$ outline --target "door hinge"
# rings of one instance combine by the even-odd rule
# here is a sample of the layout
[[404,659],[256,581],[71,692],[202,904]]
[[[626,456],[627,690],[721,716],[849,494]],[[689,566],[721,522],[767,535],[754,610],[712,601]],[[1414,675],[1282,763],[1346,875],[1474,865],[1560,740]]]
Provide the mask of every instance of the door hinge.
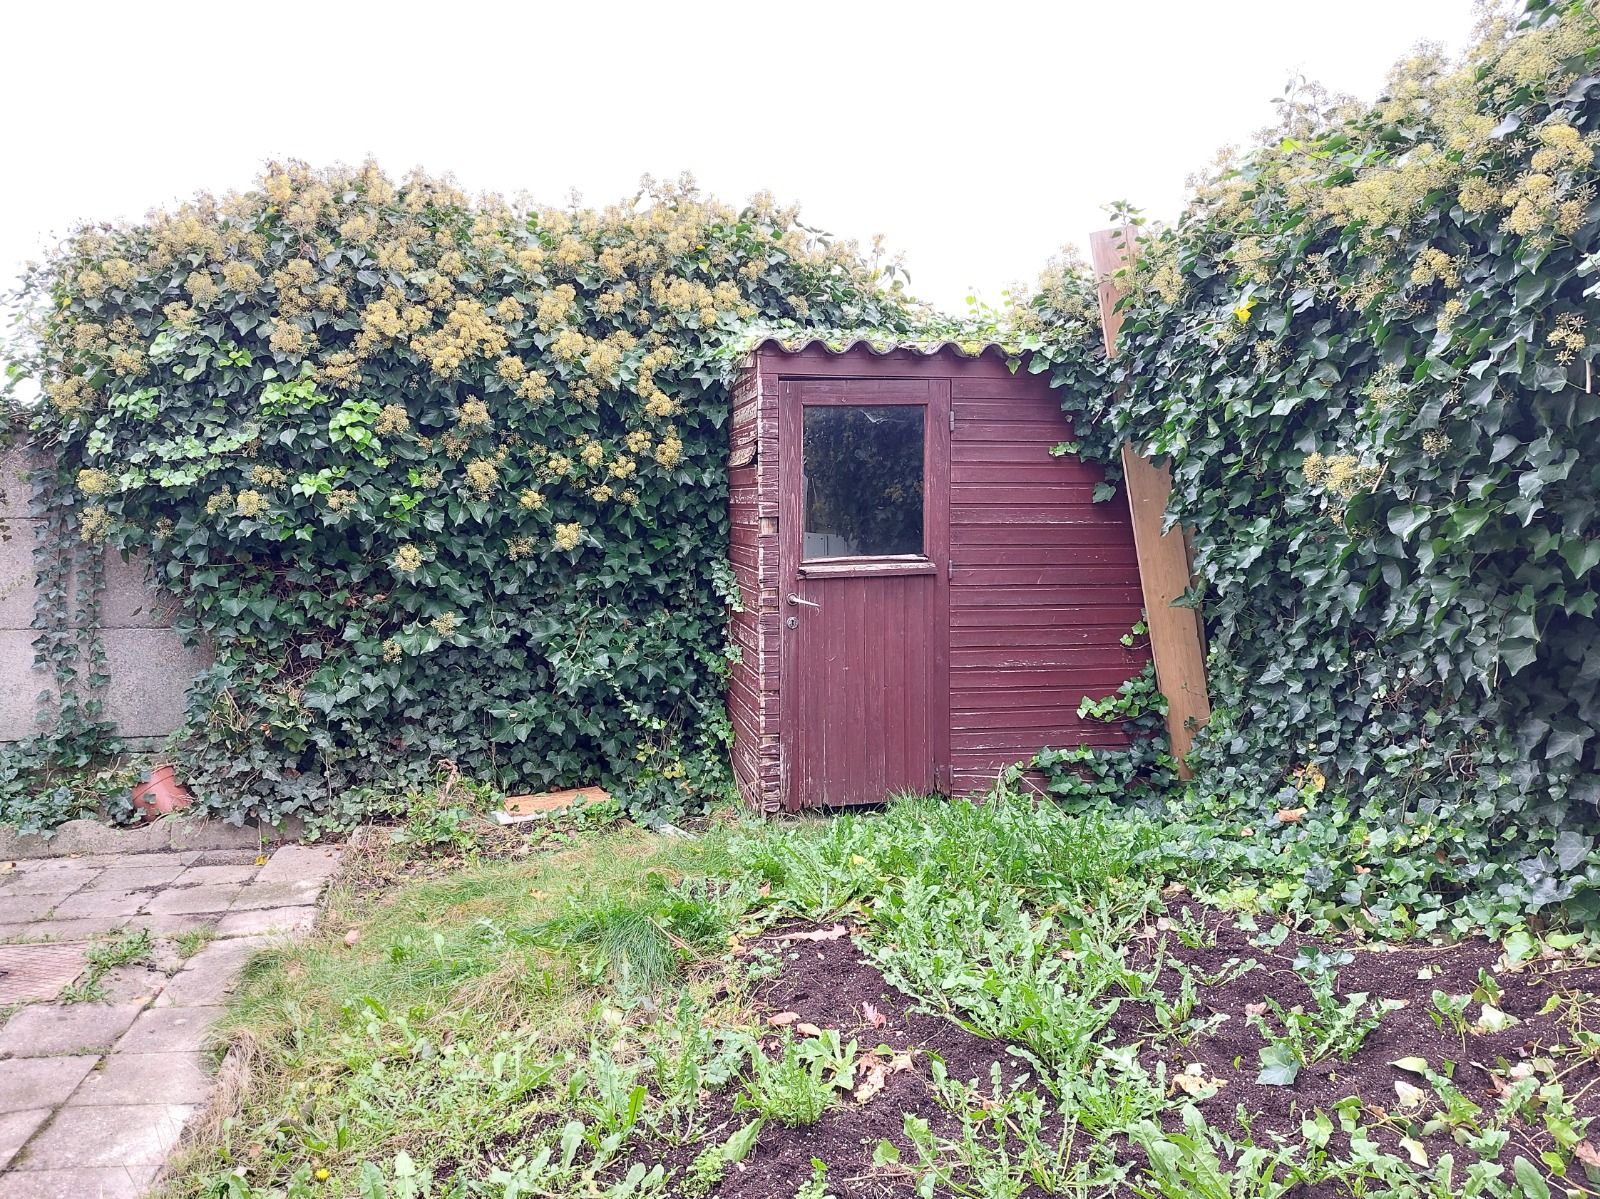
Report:
[[949,431],[954,433],[956,425],[956,416],[953,406],[948,412],[948,423]]
[[954,573],[954,569],[953,560],[947,560],[947,578],[953,579]]

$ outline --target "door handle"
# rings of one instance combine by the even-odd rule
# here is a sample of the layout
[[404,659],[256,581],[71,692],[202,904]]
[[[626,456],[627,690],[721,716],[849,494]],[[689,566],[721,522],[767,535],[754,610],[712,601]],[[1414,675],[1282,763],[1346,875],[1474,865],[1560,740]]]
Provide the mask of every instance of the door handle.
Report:
[[791,593],[787,597],[787,603],[792,606],[806,606],[820,609],[820,604],[803,598],[796,594]]

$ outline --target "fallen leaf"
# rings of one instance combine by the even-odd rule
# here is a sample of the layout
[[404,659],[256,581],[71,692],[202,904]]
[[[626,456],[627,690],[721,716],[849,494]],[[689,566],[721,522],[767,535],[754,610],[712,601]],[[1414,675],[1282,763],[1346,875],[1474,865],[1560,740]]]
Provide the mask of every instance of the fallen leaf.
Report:
[[1281,824],[1292,824],[1297,823],[1308,813],[1305,807],[1299,808],[1285,808],[1277,810],[1276,817]]
[[1186,884],[1175,882],[1169,884],[1162,888],[1161,894],[1166,897],[1171,897],[1186,893],[1188,889]]
[[1600,1151],[1587,1141],[1581,1141],[1573,1148],[1573,1156],[1583,1167],[1590,1180],[1593,1181],[1600,1177]]
[[836,924],[830,928],[815,930],[803,933],[785,933],[779,939],[785,942],[795,942],[799,941],[814,942],[833,941],[846,936],[848,931],[843,924]]
[[1392,1060],[1389,1064],[1397,1069],[1424,1076],[1430,1068],[1426,1058],[1419,1056],[1407,1056]]
[[1251,827],[1245,827],[1240,830],[1240,835],[1244,837],[1252,837],[1254,833],[1254,829]]
[[1268,1005],[1263,1002],[1245,1004],[1244,1012],[1248,1015],[1260,1016],[1265,1015],[1268,1010]]
[[1413,1163],[1426,1168],[1429,1164],[1429,1158],[1425,1147],[1419,1142],[1409,1137],[1401,1137],[1399,1144],[1406,1152]]
[[1353,867],[1355,873],[1359,875],[1365,875],[1371,872],[1369,867],[1358,864]]
[[888,1076],[911,1068],[910,1054],[898,1053],[887,1059],[876,1054],[867,1054],[858,1065],[864,1077],[853,1093],[857,1103],[865,1103],[882,1090]]
[[1174,1090],[1180,1090],[1189,1097],[1204,1099],[1212,1096],[1225,1085],[1223,1080],[1213,1077],[1208,1077],[1203,1063],[1190,1063],[1183,1071],[1173,1075],[1172,1086]]
[[759,897],[764,898],[770,897],[772,888],[770,883],[763,883],[758,889],[758,893]]
[[817,1025],[806,1022],[801,1022],[794,1026],[796,1032],[804,1036],[813,1037],[820,1037],[823,1031]]
[[866,1023],[875,1028],[882,1027],[887,1023],[887,1017],[870,1002],[863,1002],[862,1009]]
[[1428,980],[1433,978],[1435,974],[1433,967],[1429,966],[1425,966],[1417,971],[1416,978],[1420,980]]
[[1484,1003],[1481,1008],[1479,1020],[1472,1026],[1475,1032],[1484,1033],[1495,1033],[1500,1032],[1520,1022],[1517,1018],[1488,1003]]
[[344,944],[348,947],[352,947],[357,944],[361,937],[361,930],[358,928],[351,928],[344,936]]
[[800,1019],[799,1013],[787,1010],[771,1014],[767,1018],[767,1023],[774,1027],[783,1027],[793,1024]]
[[1416,1107],[1426,1099],[1428,1092],[1412,1084],[1398,1080],[1393,1084],[1399,1102],[1402,1107]]
[[254,860],[254,864],[259,867],[267,864],[268,859],[267,855],[262,854],[258,854]]

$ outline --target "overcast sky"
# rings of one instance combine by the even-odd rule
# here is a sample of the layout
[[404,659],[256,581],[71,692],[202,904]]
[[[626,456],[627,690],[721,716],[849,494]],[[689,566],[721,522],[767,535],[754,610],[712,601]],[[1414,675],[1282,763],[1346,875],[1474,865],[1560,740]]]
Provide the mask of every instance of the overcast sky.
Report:
[[973,288],[992,300],[1006,284],[1032,279],[1053,250],[1107,224],[1102,205],[1125,198],[1161,218],[1177,214],[1187,176],[1272,119],[1271,101],[1294,71],[1367,99],[1377,95],[1389,65],[1422,38],[1461,48],[1472,24],[1471,0],[1189,0],[925,3],[813,0],[793,4],[665,2],[318,1],[94,4],[52,0],[0,8],[0,100],[10,184],[0,194],[0,276],[6,278],[74,220],[131,218],[195,192],[247,186],[267,157],[358,162],[371,153],[395,175],[417,165],[454,174],[463,185],[561,202],[573,187],[595,205],[630,196],[641,173],[693,172],[712,194],[734,203],[763,188],[801,204],[805,222],[864,241],[879,231],[905,256],[914,291],[954,311]]

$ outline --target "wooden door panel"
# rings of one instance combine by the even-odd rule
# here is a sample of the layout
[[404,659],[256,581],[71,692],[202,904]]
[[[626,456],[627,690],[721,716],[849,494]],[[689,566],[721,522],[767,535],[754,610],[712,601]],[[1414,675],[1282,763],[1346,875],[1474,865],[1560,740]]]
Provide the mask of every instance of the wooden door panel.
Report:
[[[782,645],[782,715],[780,735],[786,808],[876,803],[899,791],[931,792],[948,786],[949,730],[948,559],[948,382],[942,379],[787,380],[780,389],[780,509]],[[835,557],[808,569],[804,563],[806,474],[802,444],[806,409],[834,405],[922,407],[922,555]]]
[[897,791],[932,792],[939,783],[934,747],[942,697],[936,689],[937,659],[933,635],[938,580],[930,575],[895,577],[831,577],[801,579],[798,594],[820,607],[800,607],[794,638],[796,674],[788,683],[798,688],[800,699],[792,768],[797,806],[874,803]]

